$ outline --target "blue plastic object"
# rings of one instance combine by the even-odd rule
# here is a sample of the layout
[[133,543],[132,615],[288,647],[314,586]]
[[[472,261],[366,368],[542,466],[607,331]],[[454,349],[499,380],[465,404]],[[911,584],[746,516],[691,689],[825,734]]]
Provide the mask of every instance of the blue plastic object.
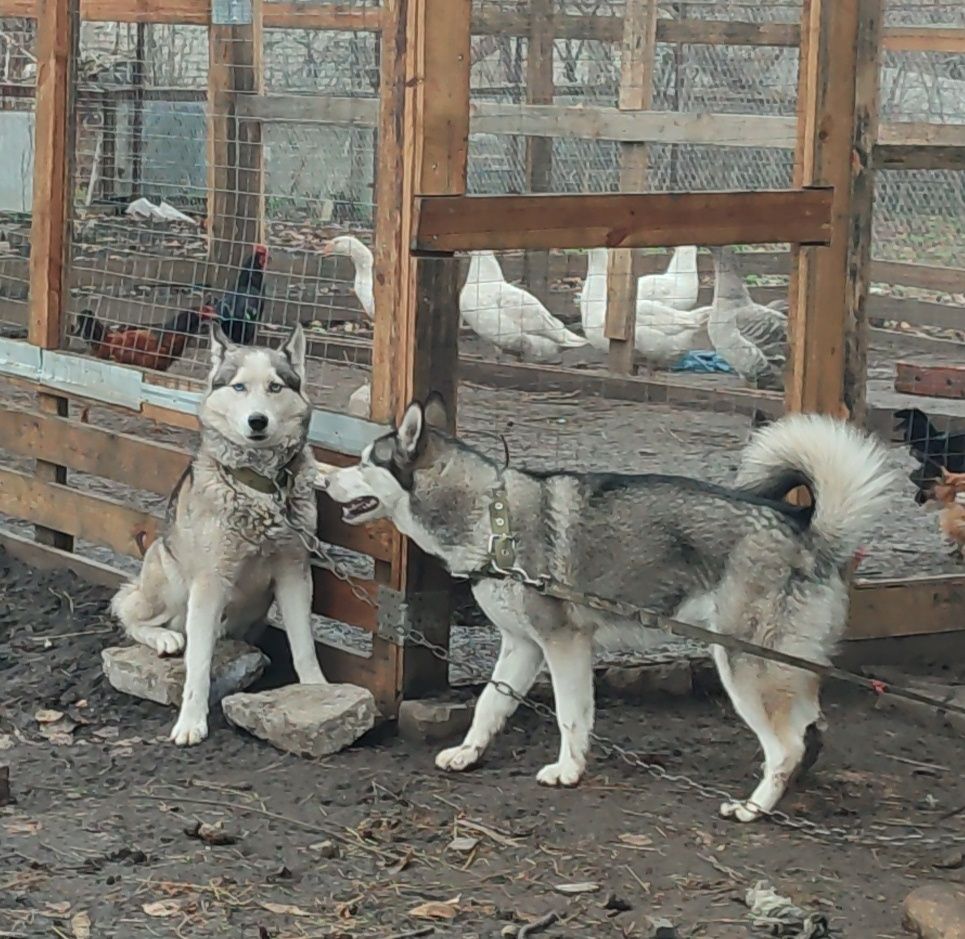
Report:
[[728,363],[715,352],[711,351],[693,351],[686,354],[672,367],[671,371],[680,372],[713,373],[717,372],[730,373],[734,371]]

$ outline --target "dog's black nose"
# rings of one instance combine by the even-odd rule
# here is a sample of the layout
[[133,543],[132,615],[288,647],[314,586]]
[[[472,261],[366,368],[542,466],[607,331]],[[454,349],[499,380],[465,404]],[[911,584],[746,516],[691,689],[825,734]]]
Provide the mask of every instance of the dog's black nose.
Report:
[[261,432],[265,430],[269,423],[268,417],[259,413],[254,413],[249,416],[248,423],[251,429],[256,432]]

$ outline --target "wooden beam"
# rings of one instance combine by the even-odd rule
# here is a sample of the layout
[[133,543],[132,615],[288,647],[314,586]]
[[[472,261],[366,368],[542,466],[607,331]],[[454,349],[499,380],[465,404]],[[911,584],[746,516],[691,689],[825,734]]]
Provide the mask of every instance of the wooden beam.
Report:
[[945,146],[932,144],[918,145],[906,145],[878,144],[874,150],[874,163],[877,169],[892,170],[943,170],[960,171],[965,170],[965,146]]
[[80,491],[60,484],[47,482],[13,470],[0,469],[0,512],[104,546],[120,554],[135,557],[141,557],[141,544],[145,547],[157,536],[161,520],[152,515],[131,509],[112,499]]
[[[621,74],[618,104],[619,111],[632,113],[635,117],[652,107],[658,11],[657,0],[627,0],[621,56]],[[637,278],[634,273],[632,252],[623,248],[610,252],[607,276],[607,302],[604,334],[609,341],[608,364],[611,371],[631,375],[634,369]],[[620,155],[620,177],[619,188],[621,192],[640,192],[645,191],[649,159],[646,144],[622,144]]]
[[127,575],[117,568],[91,559],[82,558],[71,552],[40,544],[7,531],[0,529],[0,546],[11,556],[34,568],[45,570],[69,571],[86,582],[113,589],[117,588],[127,579]]
[[851,172],[850,226],[847,259],[846,291],[848,324],[846,329],[843,386],[843,405],[854,422],[862,426],[866,419],[868,403],[867,396],[869,328],[869,302],[875,185],[874,146],[878,136],[879,114],[879,82],[884,12],[882,0],[858,0],[859,14],[857,43]]
[[208,197],[209,257],[216,270],[221,286],[227,287],[236,281],[238,270],[254,244],[264,242],[265,215],[263,154],[260,122],[240,117],[236,111],[239,98],[263,93],[262,36],[262,0],[251,0],[250,15],[242,15],[237,20],[213,23],[209,31],[208,111]]
[[965,366],[946,366],[924,365],[908,362],[897,362],[896,367],[896,375],[894,387],[897,392],[908,394],[953,399],[965,399]]
[[[55,455],[53,459],[46,459],[42,451],[31,452],[27,451],[23,456],[33,456],[35,460],[35,476],[37,480],[46,481],[63,485],[67,485],[67,467]],[[40,524],[34,526],[34,538],[41,544],[50,546],[59,550],[68,552],[74,550],[74,539],[69,532]],[[62,396],[39,391],[36,397],[38,406],[42,412],[66,417],[69,405],[68,399]],[[4,441],[4,446],[16,450],[19,440],[2,435],[0,439]]]
[[884,48],[890,51],[911,52],[923,52],[957,54],[965,54],[965,28],[892,26],[884,29]]
[[859,59],[862,20],[865,0],[844,3],[836,0],[804,0],[798,115],[800,133],[795,172],[796,186],[833,186],[830,247],[794,248],[789,325],[790,354],[786,398],[789,411],[813,411],[842,416],[847,414],[845,384],[846,346],[855,327],[848,282],[853,186],[852,156],[855,134],[856,77],[862,68]]
[[30,313],[29,342],[46,349],[57,349],[61,344],[66,270],[69,265],[72,161],[73,149],[73,113],[72,90],[76,64],[79,27],[77,0],[36,0],[39,17],[37,39],[37,84],[34,137],[36,158],[34,162],[31,228],[30,277]]
[[903,636],[917,636],[965,630],[965,575],[935,575],[925,577],[858,580],[852,587],[849,623],[845,636],[848,640],[864,640]]
[[828,244],[831,233],[831,190],[824,188],[777,191],[625,194],[430,197],[417,199],[416,249],[425,253],[482,250],[673,246],[691,244],[714,245],[741,243],[797,242],[807,244]]
[[[527,33],[525,85],[526,106],[553,104],[555,88],[554,10],[555,0],[530,0],[528,7],[529,26]],[[552,191],[553,153],[553,139],[543,136],[526,136],[525,141],[524,167],[526,192],[547,193]],[[524,282],[535,295],[545,294],[549,280],[549,259],[545,253],[527,253],[524,259]]]
[[[375,323],[373,343],[372,418],[381,421],[400,417],[411,398],[423,398],[431,389],[441,392],[449,403],[454,428],[458,324],[458,288],[456,264],[452,260],[432,262],[412,257],[415,199],[424,194],[461,194],[465,192],[469,105],[470,31],[470,0],[386,0],[383,6],[380,113],[376,194],[375,253]],[[377,566],[377,577],[391,589],[403,595],[425,636],[447,647],[450,616],[449,580],[439,564],[396,533],[390,563]],[[448,684],[447,667],[424,649],[407,644],[398,651],[398,694],[417,695]],[[376,635],[373,644],[388,642]]]

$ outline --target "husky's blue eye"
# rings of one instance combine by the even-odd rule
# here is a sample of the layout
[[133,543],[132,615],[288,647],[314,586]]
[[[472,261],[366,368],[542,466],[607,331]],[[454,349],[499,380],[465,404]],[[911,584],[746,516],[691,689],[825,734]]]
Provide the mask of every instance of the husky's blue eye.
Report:
[[246,388],[245,384],[241,383],[236,384],[232,385],[232,389],[236,392],[240,393],[245,392]]
[[267,390],[272,394],[279,393],[283,388],[283,384],[276,382],[272,382],[268,384]]

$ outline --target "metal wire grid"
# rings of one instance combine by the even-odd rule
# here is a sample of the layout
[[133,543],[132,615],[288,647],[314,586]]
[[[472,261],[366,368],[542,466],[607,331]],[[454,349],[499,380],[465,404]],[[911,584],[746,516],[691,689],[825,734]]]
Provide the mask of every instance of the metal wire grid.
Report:
[[[97,61],[97,70],[85,68],[80,75],[73,279],[72,313],[90,308],[104,327],[170,323],[173,315],[209,304],[222,311],[249,279],[255,227],[245,217],[209,219],[207,205],[209,168],[207,95],[208,39],[204,28],[86,24],[81,39],[81,63]],[[371,117],[348,126],[272,121],[261,121],[268,258],[257,341],[277,341],[296,322],[305,323],[312,339],[312,386],[326,391],[319,343],[335,333],[364,331],[367,321],[351,289],[351,262],[322,254],[331,236],[356,231],[370,243],[375,131]],[[266,94],[357,97],[370,116],[377,89],[375,35],[295,29],[264,30],[264,79]],[[207,364],[204,343],[191,336],[183,353],[169,366],[172,373],[199,376]],[[128,205],[142,197],[165,210],[164,202],[189,218],[172,221],[127,214]],[[228,267],[210,264],[207,241],[211,227],[228,232],[229,244],[220,244],[216,256],[233,258]],[[222,204],[231,213],[236,191],[221,186]],[[231,166],[211,166],[218,179],[232,180]],[[82,349],[91,345],[83,333],[73,341]]]
[[29,289],[29,218],[32,194],[34,86],[36,79],[35,45],[36,31],[32,20],[0,18],[0,137],[3,141],[4,172],[0,173],[0,335],[13,336],[25,335]]

